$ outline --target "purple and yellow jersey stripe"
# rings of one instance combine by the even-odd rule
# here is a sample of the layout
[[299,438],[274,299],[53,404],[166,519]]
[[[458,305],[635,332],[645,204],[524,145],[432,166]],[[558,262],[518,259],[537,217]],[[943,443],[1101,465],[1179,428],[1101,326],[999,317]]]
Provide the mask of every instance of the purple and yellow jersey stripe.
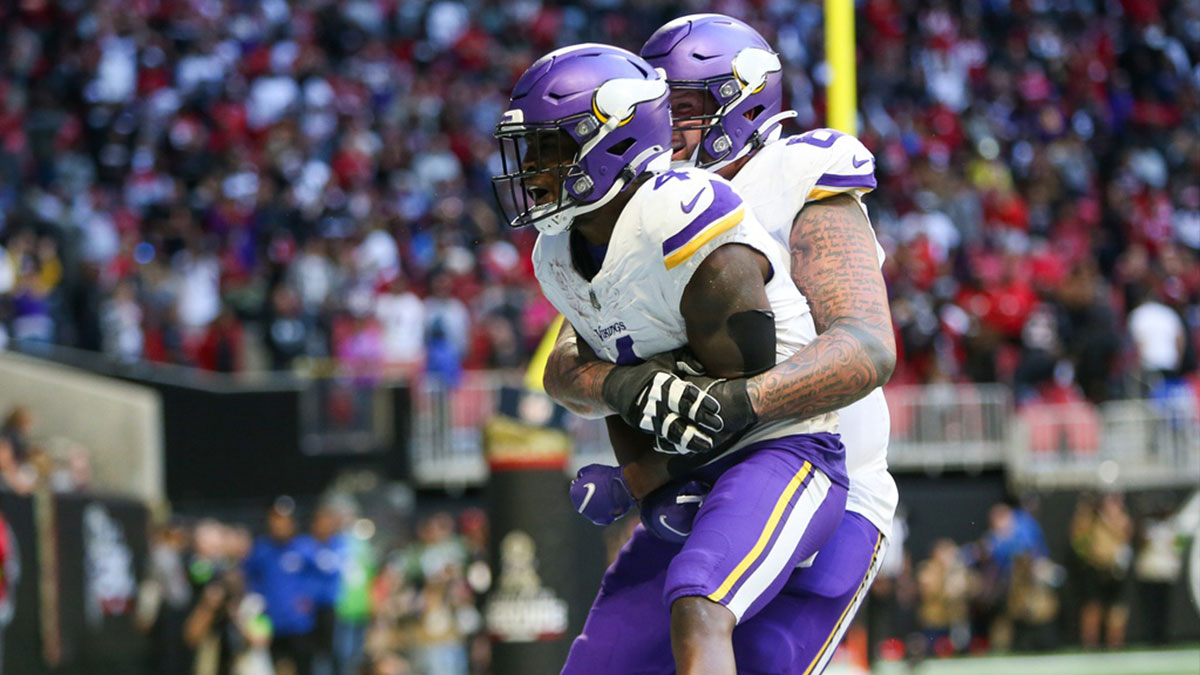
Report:
[[665,240],[662,246],[665,267],[671,270],[686,261],[702,247],[716,237],[741,223],[745,215],[745,208],[741,199],[728,184],[717,181],[709,181],[714,193],[711,204],[700,213],[682,229]]
[[842,174],[826,173],[820,176],[806,198],[810,202],[826,198],[838,194],[854,190],[864,193],[870,192],[876,188],[877,182],[873,172],[866,174]]

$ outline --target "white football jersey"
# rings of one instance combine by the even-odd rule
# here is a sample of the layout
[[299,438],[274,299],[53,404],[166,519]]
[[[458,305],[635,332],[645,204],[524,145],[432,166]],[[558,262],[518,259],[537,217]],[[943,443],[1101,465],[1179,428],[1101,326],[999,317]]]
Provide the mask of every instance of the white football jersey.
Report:
[[[862,205],[862,196],[875,188],[874,157],[857,138],[831,129],[817,129],[803,134],[779,139],[758,151],[739,171],[732,182],[765,230],[786,249],[795,218],[807,203],[841,193],[850,194]],[[846,450],[846,468],[851,482],[846,508],[867,518],[887,537],[890,533],[891,523],[898,501],[898,489],[887,469],[887,451],[890,434],[890,415],[881,389],[877,388],[861,399],[839,411],[839,432]],[[875,242],[881,266],[884,259],[883,248]]]
[[[679,308],[683,292],[698,266],[711,252],[728,243],[744,244],[761,252],[771,264],[771,275],[765,290],[776,320],[776,361],[785,359],[817,336],[808,304],[789,276],[786,252],[762,227],[729,182],[713,173],[693,168],[680,168],[656,175],[642,184],[619,215],[598,273],[589,281],[578,271],[572,257],[571,231],[556,235],[539,234],[533,254],[534,269],[544,293],[602,360],[629,365],[686,345],[686,325]],[[757,441],[799,433],[832,432],[837,428],[837,413],[801,420],[782,420],[756,426],[721,456]]]

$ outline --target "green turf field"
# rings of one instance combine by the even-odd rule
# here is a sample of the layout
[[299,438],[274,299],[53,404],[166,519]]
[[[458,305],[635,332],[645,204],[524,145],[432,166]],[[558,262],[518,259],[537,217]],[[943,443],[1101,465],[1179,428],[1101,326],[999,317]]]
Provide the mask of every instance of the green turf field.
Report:
[[[1171,649],[1156,651],[1129,651],[1113,653],[1071,653],[1031,656],[1000,656],[938,660],[928,661],[911,670],[903,663],[880,663],[872,671],[872,675],[1200,675],[1200,647],[1190,647],[1185,649]],[[838,666],[832,666],[826,671],[827,675],[846,675],[854,671]]]

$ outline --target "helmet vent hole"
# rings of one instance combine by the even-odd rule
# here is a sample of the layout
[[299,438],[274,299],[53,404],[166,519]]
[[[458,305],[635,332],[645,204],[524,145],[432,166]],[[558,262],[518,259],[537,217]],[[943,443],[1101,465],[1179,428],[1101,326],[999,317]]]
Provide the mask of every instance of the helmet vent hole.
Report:
[[622,156],[635,142],[633,138],[629,138],[616,144],[609,149],[608,153],[615,156]]
[[747,120],[751,121],[755,120],[760,113],[764,110],[764,106],[760,105],[745,113],[744,116]]

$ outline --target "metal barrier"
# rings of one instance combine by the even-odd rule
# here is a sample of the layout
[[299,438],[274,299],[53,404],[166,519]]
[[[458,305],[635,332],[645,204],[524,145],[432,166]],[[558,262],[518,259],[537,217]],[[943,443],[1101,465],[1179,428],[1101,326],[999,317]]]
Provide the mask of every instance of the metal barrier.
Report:
[[[1172,485],[1200,482],[1200,407],[1192,395],[1154,401],[1116,401],[1098,407],[1082,402],[1028,407],[1016,413],[1009,388],[999,384],[965,385],[898,386],[884,389],[892,421],[889,466],[899,471],[977,470],[1008,467],[1015,483],[1025,486],[1120,486]],[[483,483],[488,474],[482,446],[482,425],[497,412],[501,384],[518,385],[516,375],[477,372],[468,373],[459,387],[450,389],[430,380],[414,386],[411,456],[414,479],[419,486],[457,488]],[[574,444],[570,473],[587,464],[615,462],[603,421],[568,416],[568,429]]]
[[1093,487],[1123,489],[1146,487],[1186,486],[1200,484],[1200,405],[1193,394],[1181,393],[1168,398],[1112,401],[1097,407],[1084,403],[1035,405],[1022,410],[1015,419],[1010,467],[1014,482],[1027,487]]
[[500,389],[507,376],[494,372],[467,372],[458,386],[452,388],[437,380],[427,379],[414,385],[412,400],[412,440],[409,447],[413,479],[419,486],[441,486],[453,489],[482,483],[487,478],[488,472],[482,445],[482,430],[485,422],[498,413]]
[[884,389],[891,418],[891,437],[888,455],[889,466],[899,469],[920,469],[936,471],[948,468],[982,469],[1004,464],[1008,424],[1012,414],[1011,392],[1006,386],[994,384],[972,385],[940,384],[938,385],[890,387]]

